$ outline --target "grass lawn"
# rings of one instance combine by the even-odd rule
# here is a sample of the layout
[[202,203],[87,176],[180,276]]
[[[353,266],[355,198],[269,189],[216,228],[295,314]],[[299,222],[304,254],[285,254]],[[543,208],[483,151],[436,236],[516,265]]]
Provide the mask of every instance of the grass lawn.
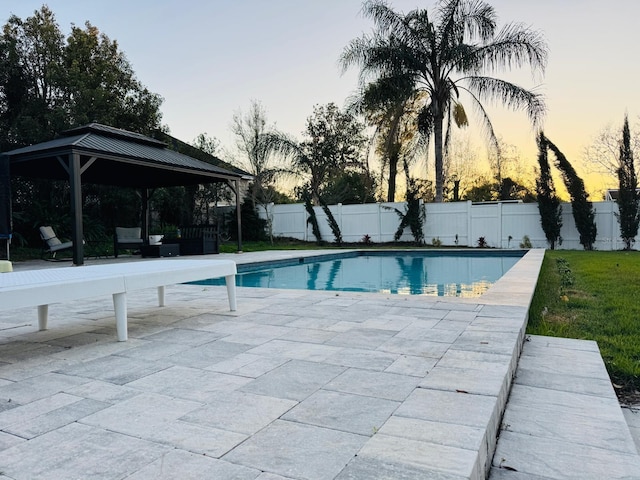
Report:
[[527,333],[543,335],[595,340],[598,344],[612,381],[621,400],[640,401],[640,252],[620,252],[547,251],[534,297],[532,303]]

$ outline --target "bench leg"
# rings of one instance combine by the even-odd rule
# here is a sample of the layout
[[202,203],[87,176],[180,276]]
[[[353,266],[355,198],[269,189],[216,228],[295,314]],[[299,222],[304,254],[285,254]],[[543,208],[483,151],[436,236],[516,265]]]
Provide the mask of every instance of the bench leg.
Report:
[[47,328],[48,316],[48,305],[40,305],[37,307],[38,313],[38,322],[39,330],[46,330]]
[[165,288],[164,286],[160,286],[157,288],[158,292],[158,304],[160,307],[164,307],[165,305]]
[[230,309],[232,311],[236,311],[237,309],[236,296],[236,292],[235,275],[229,275],[225,277],[226,284],[227,290]]
[[128,337],[127,326],[127,312],[126,293],[117,293],[113,295],[113,300],[116,319],[116,324],[118,341],[126,341]]

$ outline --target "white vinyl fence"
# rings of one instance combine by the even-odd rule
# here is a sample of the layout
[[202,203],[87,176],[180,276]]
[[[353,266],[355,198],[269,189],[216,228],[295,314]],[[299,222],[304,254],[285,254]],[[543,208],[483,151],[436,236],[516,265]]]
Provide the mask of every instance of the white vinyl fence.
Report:
[[[452,202],[425,204],[426,216],[424,235],[427,244],[432,244],[434,240],[439,240],[443,246],[477,247],[479,238],[483,237],[489,247],[518,249],[524,236],[528,236],[534,248],[547,248],[547,242],[540,224],[540,218],[537,203],[492,203]],[[361,242],[367,234],[373,243],[392,242],[400,221],[396,209],[404,213],[406,206],[405,202],[350,205],[334,205],[329,207],[340,228],[344,242],[354,243]],[[307,222],[308,215],[303,204],[272,205],[266,209],[262,208],[259,213],[264,219],[268,215],[272,220],[273,235],[315,242],[311,227]],[[596,215],[597,235],[594,247],[598,250],[616,250],[624,248],[616,215],[618,208],[616,202],[593,202]],[[563,249],[582,249],[572,214],[571,203],[562,203],[562,245],[555,248]],[[322,207],[314,207],[323,240],[333,242],[334,238]],[[414,240],[408,227],[400,240],[409,242]]]

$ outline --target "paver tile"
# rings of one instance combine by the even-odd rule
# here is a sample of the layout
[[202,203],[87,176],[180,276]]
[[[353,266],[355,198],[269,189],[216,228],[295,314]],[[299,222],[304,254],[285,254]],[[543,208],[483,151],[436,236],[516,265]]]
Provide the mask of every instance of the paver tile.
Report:
[[252,381],[250,378],[198,369],[178,366],[174,366],[126,384],[126,386],[132,388],[148,392],[152,392],[180,398],[204,402],[222,392],[229,392],[237,389]]
[[397,401],[404,401],[414,389],[419,382],[419,378],[391,373],[380,372],[351,368],[338,376],[333,380],[326,384],[325,388],[331,390]]
[[254,434],[284,414],[297,404],[295,401],[241,392],[232,392],[218,397],[219,398],[209,400],[207,404],[182,416],[180,420],[188,423],[246,434]]
[[478,369],[460,368],[452,368],[436,365],[422,380],[419,385],[423,388],[471,393],[472,394],[489,395],[496,396],[507,393],[507,385],[506,381],[507,367],[489,369],[482,371]]
[[315,393],[285,414],[282,419],[330,428],[337,430],[369,436],[373,435],[384,423],[398,406],[399,402],[332,391],[321,390]]
[[[429,469],[466,478],[480,479],[478,460],[478,453],[474,451],[437,444],[381,434],[377,434],[369,440],[358,454],[359,459],[372,459],[401,464],[413,467]],[[425,475],[423,478],[432,478]]]
[[3,473],[15,480],[37,480],[87,478],[102,480],[121,479],[154,461],[170,449],[155,443],[90,426],[73,423],[12,447],[0,452],[0,463]]
[[391,353],[381,352],[373,350],[358,348],[344,348],[326,359],[326,363],[348,367],[352,367],[365,369],[382,371],[388,368],[398,359],[399,355]]
[[591,479],[595,480],[602,479],[628,479],[637,478],[640,471],[640,459],[637,455],[630,455],[611,451],[582,444],[573,444],[562,440],[534,437],[530,435],[506,431],[502,431],[493,460],[493,466],[507,466],[521,472],[553,479],[560,478]]
[[342,346],[345,347],[357,348],[374,349],[381,345],[394,336],[394,332],[386,330],[382,330],[367,328],[355,328],[348,331],[340,333],[327,342],[328,345]]
[[482,428],[486,428],[494,412],[495,406],[495,398],[488,396],[417,388],[396,411],[395,415],[444,423],[457,424]]
[[150,393],[145,393],[119,403],[82,419],[81,423],[103,428],[112,431],[126,434],[142,438],[147,438],[157,429],[162,428],[167,423],[174,421],[190,412],[199,408],[203,405],[196,402]]
[[297,360],[292,360],[247,384],[240,389],[245,392],[299,401],[307,397],[325,385],[344,371],[344,367]]
[[389,352],[393,353],[436,358],[440,358],[447,350],[450,346],[450,344],[425,340],[417,340],[398,337],[397,336],[390,339],[386,342],[378,347],[379,351]]
[[71,377],[82,378],[86,383],[87,379],[96,379],[105,381],[116,384],[122,385],[167,368],[172,364],[162,361],[151,361],[110,355],[85,362],[76,364],[60,369],[59,372]]
[[449,423],[442,423],[419,419],[396,416],[394,415],[379,429],[378,433],[386,435],[399,437],[418,441],[450,446],[463,449],[480,451],[485,440],[485,433],[482,428],[459,425],[453,425]]
[[432,358],[410,355],[402,355],[398,354],[396,361],[385,370],[385,372],[418,377],[424,377],[440,360],[436,358]]
[[256,434],[221,459],[288,477],[312,480],[332,480],[362,447],[369,437],[313,426],[278,420]]
[[420,479],[439,480],[467,480],[468,477],[453,474],[447,472],[434,470],[424,466],[410,465],[402,461],[398,462],[394,462],[387,459],[383,459],[368,457],[365,458],[357,457],[350,462],[336,478],[336,480],[412,480]]
[[69,388],[89,382],[89,379],[57,373],[46,373],[36,377],[32,377],[2,386],[0,386],[0,399],[7,400],[20,404],[25,404],[54,395]]
[[233,464],[205,456],[179,450],[174,450],[167,453],[158,459],[127,478],[127,480],[201,480],[207,478],[215,479],[254,480],[260,475],[260,471],[242,466]]
[[25,438],[30,439],[74,422],[103,409],[108,407],[110,404],[89,399],[81,399],[73,403],[42,414],[36,417],[13,423],[3,428],[7,432]]
[[174,420],[162,424],[161,428],[153,429],[149,430],[145,436],[145,439],[170,446],[179,449],[211,457],[218,458],[225,454],[244,441],[248,435],[230,431],[218,429],[207,425],[199,425],[179,420]]
[[252,345],[228,342],[225,339],[208,343],[204,345],[196,346],[184,351],[172,355],[166,359],[174,364],[187,367],[202,368],[207,368],[218,363],[229,359],[252,348]]

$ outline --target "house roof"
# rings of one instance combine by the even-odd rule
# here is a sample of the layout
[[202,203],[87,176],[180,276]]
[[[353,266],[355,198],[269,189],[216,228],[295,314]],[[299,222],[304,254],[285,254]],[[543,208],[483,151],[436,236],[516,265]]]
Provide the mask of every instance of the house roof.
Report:
[[192,157],[171,149],[162,141],[139,134],[96,123],[92,123],[87,125],[62,132],[61,136],[56,139],[4,153],[10,160],[11,174],[25,177],[66,180],[70,177],[64,164],[71,154],[79,154],[83,171],[82,176],[83,183],[89,183],[144,188],[222,182],[239,179],[246,176],[245,172],[232,171]]

